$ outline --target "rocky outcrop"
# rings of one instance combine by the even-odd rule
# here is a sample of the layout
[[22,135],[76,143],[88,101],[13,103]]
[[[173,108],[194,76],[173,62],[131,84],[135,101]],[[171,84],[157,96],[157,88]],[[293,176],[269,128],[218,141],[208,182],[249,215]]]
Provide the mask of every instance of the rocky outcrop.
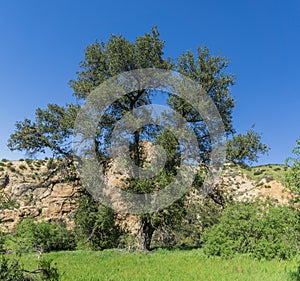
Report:
[[0,189],[2,205],[0,216],[0,231],[12,231],[20,219],[30,216],[40,220],[52,221],[63,220],[70,228],[74,223],[74,215],[77,205],[78,190],[81,188],[73,183],[69,183],[59,182],[58,178],[52,181],[48,180],[43,181],[44,172],[47,168],[47,161],[36,160],[38,161],[28,161],[8,162],[2,165],[2,171],[0,175]]
[[[77,200],[81,187],[77,184],[73,182],[64,183],[64,178],[56,176],[50,180],[46,175],[50,165],[54,166],[53,160],[49,165],[49,160],[37,160],[33,161],[22,161],[0,162],[0,231],[11,231],[22,218],[30,216],[39,220],[54,221],[61,220],[67,223],[70,228],[74,225],[74,217],[77,206]],[[247,200],[258,197],[269,198],[281,203],[287,203],[291,196],[284,188],[283,184],[277,180],[268,178],[264,178],[257,180],[251,179],[242,171],[238,167],[230,166],[226,166],[215,187],[227,193],[227,195],[236,200]],[[126,188],[126,180],[128,176],[118,165],[118,163],[112,162],[109,167],[107,174],[110,186]],[[139,224],[138,217],[131,215],[120,215],[121,224],[127,229],[132,232],[137,232]],[[145,158],[150,159],[155,153],[153,147],[149,147],[145,150],[149,152]],[[118,197],[115,202],[119,202]]]

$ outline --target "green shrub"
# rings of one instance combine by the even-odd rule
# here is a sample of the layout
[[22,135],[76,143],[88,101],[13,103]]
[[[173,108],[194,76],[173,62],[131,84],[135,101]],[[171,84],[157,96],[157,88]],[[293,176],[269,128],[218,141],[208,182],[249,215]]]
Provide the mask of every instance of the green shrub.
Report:
[[209,255],[214,255],[227,257],[231,257],[237,253],[249,253],[257,258],[273,259],[271,258],[287,259],[295,255],[300,243],[299,226],[299,215],[295,212],[287,207],[283,206],[276,206],[269,202],[265,204],[259,203],[236,203],[226,209],[221,217],[220,222],[209,229],[204,233],[202,239],[204,252]]
[[257,170],[252,174],[256,175],[260,175],[264,173],[265,171],[265,169],[259,169]]
[[75,237],[72,231],[68,230],[63,224],[57,224],[46,222],[35,222],[34,219],[29,218],[25,218],[17,225],[16,232],[16,246],[17,250],[22,251],[32,251],[38,249],[46,252],[49,251],[67,250],[71,250],[75,248]]
[[53,261],[44,259],[39,260],[38,264],[38,268],[31,271],[25,270],[23,266],[18,259],[10,259],[3,255],[2,254],[0,261],[0,280],[7,281],[57,281],[61,278],[55,263],[53,266]]
[[25,165],[21,165],[20,164],[19,169],[24,170],[28,169],[27,168]]
[[0,211],[7,209],[12,209],[19,208],[19,203],[8,194],[2,191],[0,193]]
[[24,274],[24,270],[22,266],[20,264],[18,260],[12,259],[14,260],[9,260],[8,258],[3,255],[1,256],[0,265],[0,280],[10,281],[14,281],[18,280],[23,281],[28,281],[33,280],[29,277],[25,277]]
[[0,161],[4,162],[8,162],[8,160],[4,158]]
[[11,166],[10,165],[9,170],[14,173],[18,171],[14,168],[16,167]]
[[4,252],[4,248],[5,240],[4,236],[2,232],[0,232],[0,253],[3,253]]
[[120,228],[116,225],[116,213],[111,209],[105,206],[98,203],[89,195],[83,195],[80,200],[78,209],[75,216],[76,230],[77,241],[79,248],[86,248],[95,250],[113,248],[117,247],[118,245],[121,234]]
[[57,164],[55,163],[53,158],[50,158],[48,162],[47,163],[47,167],[49,170],[54,169],[57,167]]
[[295,272],[291,272],[289,277],[289,281],[300,281],[300,264]]

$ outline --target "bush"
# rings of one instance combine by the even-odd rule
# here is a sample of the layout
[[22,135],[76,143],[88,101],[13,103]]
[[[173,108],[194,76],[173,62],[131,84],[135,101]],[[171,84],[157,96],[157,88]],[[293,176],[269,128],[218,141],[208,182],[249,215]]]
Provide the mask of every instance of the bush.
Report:
[[264,173],[265,171],[265,169],[259,169],[257,170],[252,174],[256,175],[260,175]]
[[0,261],[0,280],[7,281],[57,281],[60,279],[60,275],[56,266],[56,264],[52,264],[53,261],[44,259],[39,260],[38,267],[37,269],[31,271],[25,270],[23,266],[18,259],[9,259],[4,255],[2,255]]
[[23,281],[28,281],[33,280],[29,277],[25,277],[23,267],[20,265],[18,260],[10,260],[3,255],[1,256],[0,265],[0,280],[10,281],[14,281],[18,280]]
[[14,173],[18,171],[14,168],[16,167],[11,166],[10,165],[9,170]]
[[225,210],[221,218],[219,223],[207,230],[202,237],[204,252],[209,255],[214,255],[227,257],[231,257],[237,253],[248,253],[257,258],[273,259],[271,258],[287,259],[295,255],[299,245],[299,215],[295,212],[287,207],[283,206],[276,206],[269,202],[264,204],[260,203],[236,203]]
[[55,164],[53,157],[52,159],[51,157],[47,163],[47,168],[50,170],[55,169],[57,166],[56,162]]
[[10,209],[19,208],[19,203],[9,195],[2,191],[0,191],[0,211],[7,209]]
[[0,232],[0,253],[3,253],[4,251],[5,238],[2,232]]
[[27,168],[25,165],[21,165],[20,164],[19,169],[24,170],[28,169]]
[[98,203],[89,195],[83,195],[80,200],[78,209],[77,210],[75,218],[76,228],[76,232],[77,240],[79,248],[87,248],[95,250],[99,250],[117,247],[120,239],[121,233],[120,229],[116,224],[116,213],[111,209],[105,206]]
[[46,222],[35,222],[34,219],[29,218],[25,218],[17,225],[16,232],[16,246],[19,251],[26,251],[41,250],[42,252],[64,250],[71,250],[75,249],[75,237],[72,231],[68,230],[63,224],[57,224]]

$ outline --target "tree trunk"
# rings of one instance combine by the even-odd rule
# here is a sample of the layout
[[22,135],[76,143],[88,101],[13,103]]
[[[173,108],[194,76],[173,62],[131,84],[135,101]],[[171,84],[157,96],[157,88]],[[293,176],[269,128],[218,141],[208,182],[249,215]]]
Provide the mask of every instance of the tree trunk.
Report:
[[134,162],[136,166],[140,166],[140,153],[139,149],[140,143],[140,135],[138,129],[135,133],[134,131],[134,149],[133,147],[134,151]]
[[149,251],[150,249],[150,248],[152,237],[153,234],[155,229],[150,222],[146,219],[142,219],[141,223],[140,236],[140,250],[145,251]]

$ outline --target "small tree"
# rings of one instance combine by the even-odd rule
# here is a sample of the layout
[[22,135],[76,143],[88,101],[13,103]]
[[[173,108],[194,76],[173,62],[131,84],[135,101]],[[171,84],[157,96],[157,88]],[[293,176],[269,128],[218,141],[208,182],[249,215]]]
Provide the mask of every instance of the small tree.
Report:
[[226,153],[226,159],[231,162],[240,164],[244,164],[248,163],[257,162],[259,155],[268,153],[269,146],[261,142],[261,136],[256,132],[251,129],[245,135],[239,134],[235,136],[227,142]]
[[[286,184],[290,189],[293,193],[299,194],[300,190],[300,140],[297,140],[297,145],[293,148],[292,152],[294,153],[295,157],[291,157],[286,160],[286,164],[289,166],[289,170],[286,174]],[[300,196],[296,197],[296,200],[299,201],[299,197]]]

